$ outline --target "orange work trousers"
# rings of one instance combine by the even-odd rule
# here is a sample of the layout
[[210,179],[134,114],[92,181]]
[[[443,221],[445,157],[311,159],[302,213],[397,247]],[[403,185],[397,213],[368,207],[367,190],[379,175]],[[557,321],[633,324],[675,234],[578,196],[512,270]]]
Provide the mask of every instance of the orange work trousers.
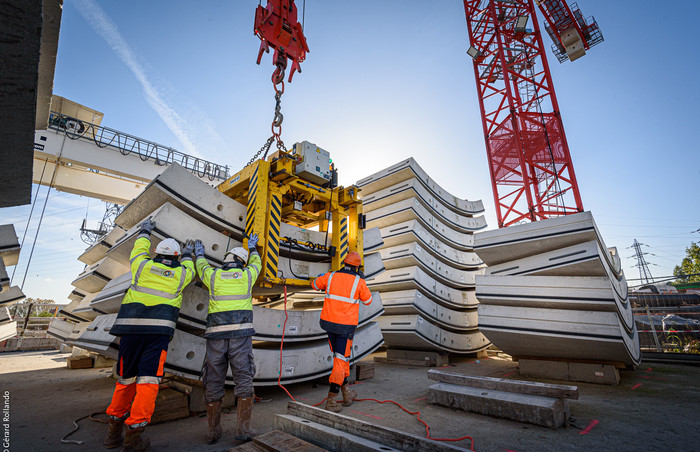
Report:
[[149,423],[154,410],[160,382],[164,372],[164,368],[170,336],[166,335],[138,334],[140,335],[121,335],[117,369],[119,377],[110,405],[105,413],[114,419],[125,419],[125,424],[132,428],[144,426]]

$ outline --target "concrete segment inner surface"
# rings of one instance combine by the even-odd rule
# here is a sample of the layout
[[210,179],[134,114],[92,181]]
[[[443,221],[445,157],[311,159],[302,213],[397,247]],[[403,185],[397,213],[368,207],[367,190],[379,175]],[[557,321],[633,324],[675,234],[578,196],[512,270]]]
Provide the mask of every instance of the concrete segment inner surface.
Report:
[[462,212],[468,214],[474,214],[483,213],[484,209],[482,200],[470,201],[458,198],[445,190],[440,186],[431,178],[427,174],[412,157],[408,159],[384,169],[372,175],[359,180],[356,185],[361,188],[362,192],[369,193],[376,192],[409,179],[416,178],[421,181],[426,188],[431,191],[433,195],[443,200],[448,206],[452,206],[458,212]]
[[[505,450],[557,452],[565,450],[692,450],[696,440],[696,418],[691,415],[700,403],[700,367],[645,363],[635,371],[622,370],[620,386],[577,383],[580,399],[568,401],[572,417],[568,426],[557,430],[431,405],[427,401],[428,388],[435,383],[426,376],[428,368],[376,362],[374,377],[354,386],[359,398],[391,399],[412,411],[420,411],[434,438],[473,437],[474,449],[483,452],[501,452]],[[9,391],[9,432],[13,450],[71,452],[78,450],[102,450],[107,428],[105,424],[83,419],[78,422],[80,429],[66,439],[84,441],[81,446],[60,443],[60,439],[74,429],[73,420],[105,410],[111,399],[116,380],[109,378],[110,369],[67,369],[65,358],[71,355],[55,351],[0,353],[0,392]],[[222,451],[234,446],[235,408],[225,409],[222,417],[223,435],[218,444],[205,444],[206,419],[202,413],[176,421],[148,426],[144,435],[151,439],[153,450],[202,451]],[[425,437],[425,427],[412,416],[390,403],[380,404],[370,401],[358,401],[343,409],[342,414],[374,424]],[[532,381],[543,381],[517,375],[517,364],[497,355],[489,359],[454,358],[450,372]],[[264,402],[254,404],[252,426],[262,434],[274,429],[274,414],[285,414],[290,398],[277,386],[256,389],[256,393]],[[317,404],[327,395],[328,385],[323,381],[310,381],[285,386],[300,403]],[[466,440],[447,444],[468,449],[472,444]]]

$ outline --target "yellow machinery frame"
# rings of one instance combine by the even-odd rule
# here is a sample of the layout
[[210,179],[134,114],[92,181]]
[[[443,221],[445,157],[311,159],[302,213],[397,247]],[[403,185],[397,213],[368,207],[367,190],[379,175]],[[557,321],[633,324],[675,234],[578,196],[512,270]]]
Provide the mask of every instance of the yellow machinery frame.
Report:
[[294,173],[297,161],[294,155],[279,151],[265,160],[257,160],[218,186],[218,190],[233,199],[246,205],[247,211],[245,234],[249,236],[254,233],[258,234],[262,260],[262,276],[258,280],[258,284],[264,287],[271,287],[279,283],[294,286],[309,287],[314,275],[308,279],[282,278],[278,273],[280,246],[287,242],[286,238],[280,236],[282,222],[307,229],[318,227],[319,231],[325,232],[331,227],[331,244],[326,249],[325,245],[309,243],[305,245],[328,252],[331,259],[331,272],[340,269],[343,261],[349,252],[356,251],[363,257],[363,237],[359,222],[362,208],[357,186],[326,188],[303,179]]

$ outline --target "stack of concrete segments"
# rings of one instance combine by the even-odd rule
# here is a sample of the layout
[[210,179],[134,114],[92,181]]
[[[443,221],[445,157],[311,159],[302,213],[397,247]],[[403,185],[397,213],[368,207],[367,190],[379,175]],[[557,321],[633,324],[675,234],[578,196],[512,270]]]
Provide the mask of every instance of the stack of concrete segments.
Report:
[[[80,259],[87,267],[73,283],[76,289],[73,293],[75,306],[69,306],[70,319],[81,321],[71,331],[66,324],[57,322],[55,338],[60,333],[67,343],[113,358],[117,356],[119,339],[109,334],[122,300],[131,283],[129,257],[143,220],[150,217],[157,225],[151,236],[152,249],[165,238],[173,238],[182,244],[189,239],[200,238],[206,247],[205,257],[212,265],[220,266],[228,249],[241,245],[244,234],[246,207],[224,195],[178,165],[172,165],[149,184],[141,194],[126,206],[116,220],[118,232],[109,234],[82,254]],[[254,340],[256,372],[253,382],[257,385],[276,385],[281,373],[281,383],[289,383],[311,379],[331,373],[332,357],[325,334],[319,327],[320,308],[295,309],[291,298],[284,302],[284,285],[265,288],[254,287],[253,295],[264,299],[254,305]],[[170,373],[197,379],[201,374],[205,352],[205,339],[201,337],[206,327],[208,291],[197,279],[183,290],[183,301],[175,335],[170,345],[165,367]],[[306,247],[304,243],[322,243],[329,240],[325,232],[306,230],[283,223],[280,235],[296,245],[280,247],[279,270],[282,276],[301,278],[313,277],[330,270],[330,258],[315,247]],[[378,303],[363,313],[353,346],[353,361],[361,359],[384,344],[380,328],[373,320],[383,312],[379,295]],[[365,267],[373,276],[384,270],[380,254],[366,254]],[[363,237],[367,249],[381,247],[381,236],[378,231],[367,230]],[[280,343],[284,333],[284,344],[280,368]],[[233,383],[230,374],[227,382]]]
[[7,271],[7,267],[17,265],[19,259],[20,249],[20,245],[13,225],[0,225],[0,342],[15,336],[17,332],[17,322],[13,321],[7,308],[16,303],[23,300],[25,296],[19,287],[10,285],[10,279]]
[[617,363],[633,367],[639,364],[641,357],[639,339],[627,293],[627,285],[616,248],[606,247],[589,211],[480,233],[475,238],[475,251],[488,266],[486,273],[476,278],[480,330],[502,351],[515,357]]
[[473,250],[473,234],[486,227],[481,201],[469,201],[452,196],[430,178],[414,159],[410,158],[358,181],[368,226],[379,228],[383,243],[379,252],[387,270],[379,276],[368,275],[367,281],[371,290],[380,292],[386,313],[379,320],[387,346],[396,349],[425,350],[460,354],[475,353],[491,344],[478,329],[476,310],[478,302],[475,293],[475,276],[484,265]]

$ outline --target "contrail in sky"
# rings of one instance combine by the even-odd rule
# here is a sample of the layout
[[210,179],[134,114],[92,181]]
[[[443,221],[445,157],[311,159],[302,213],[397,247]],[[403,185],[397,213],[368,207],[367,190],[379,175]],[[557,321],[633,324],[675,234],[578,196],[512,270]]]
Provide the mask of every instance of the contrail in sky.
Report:
[[90,25],[109,45],[132,72],[142,86],[147,102],[154,110],[183,145],[187,153],[200,157],[191,137],[192,133],[188,132],[189,125],[162,97],[155,86],[151,83],[132,50],[120,34],[116,26],[107,16],[100,6],[93,0],[76,0],[77,9]]

